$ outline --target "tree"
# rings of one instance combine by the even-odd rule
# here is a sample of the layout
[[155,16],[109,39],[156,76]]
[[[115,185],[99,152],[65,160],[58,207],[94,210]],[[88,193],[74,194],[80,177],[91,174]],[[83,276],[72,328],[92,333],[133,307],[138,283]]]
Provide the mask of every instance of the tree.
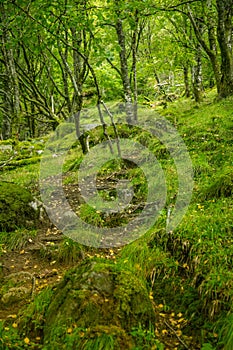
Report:
[[233,66],[232,43],[232,29],[233,1],[231,0],[216,0],[218,15],[217,37],[221,53],[221,78],[219,92],[219,97],[226,97],[233,94]]
[[1,82],[1,88],[0,92],[1,96],[2,127],[2,139],[8,138],[12,136],[12,132],[13,124],[19,117],[20,105],[20,96],[18,76],[16,71],[16,67],[15,63],[16,53],[12,44],[12,35],[10,29],[10,24],[14,19],[15,13],[10,15],[8,12],[8,7],[6,2],[0,2],[0,18],[1,40]]

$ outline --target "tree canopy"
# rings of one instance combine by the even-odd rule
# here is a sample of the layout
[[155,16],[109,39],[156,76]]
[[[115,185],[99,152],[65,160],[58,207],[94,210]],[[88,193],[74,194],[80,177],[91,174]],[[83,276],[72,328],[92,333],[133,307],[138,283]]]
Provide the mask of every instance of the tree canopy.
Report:
[[156,103],[157,96],[163,96],[167,102],[180,95],[193,96],[197,102],[201,102],[205,88],[216,86],[218,98],[224,98],[233,94],[232,23],[232,0],[207,0],[173,1],[147,0],[143,1],[131,0],[126,2],[113,0],[99,1],[85,0],[29,1],[9,1],[3,0],[0,5],[0,36],[1,40],[0,61],[0,118],[1,138],[5,139],[15,137],[23,139],[26,135],[34,137],[56,128],[59,123],[71,115],[76,115],[78,124],[78,113],[93,97],[97,104],[102,100],[123,100],[126,104],[127,119],[132,120],[137,118],[136,106],[138,102]]

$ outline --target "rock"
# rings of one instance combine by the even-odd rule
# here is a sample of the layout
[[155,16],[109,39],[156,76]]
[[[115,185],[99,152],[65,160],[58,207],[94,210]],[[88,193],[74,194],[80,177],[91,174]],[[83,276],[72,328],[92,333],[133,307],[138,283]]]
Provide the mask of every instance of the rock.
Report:
[[4,231],[8,232],[13,231],[18,228],[22,228],[23,227],[28,228],[34,226],[39,216],[39,210],[35,210],[31,205],[34,201],[32,195],[25,189],[13,183],[7,182],[0,182],[0,231]]
[[11,305],[23,301],[31,295],[33,286],[33,277],[30,273],[22,271],[23,272],[13,273],[3,278],[1,282],[0,295],[0,305],[1,303],[3,308],[6,308]]
[[44,333],[45,341],[49,342],[55,335],[62,326],[76,323],[78,327],[85,328],[96,329],[96,327],[117,327],[124,332],[130,332],[132,327],[140,325],[147,327],[150,323],[155,321],[155,316],[152,304],[149,298],[149,294],[143,281],[137,277],[131,272],[123,269],[116,264],[90,260],[84,260],[80,265],[70,270],[65,276],[62,282],[58,285],[53,298],[48,308],[44,328]]
[[17,303],[29,297],[31,292],[31,288],[21,287],[17,287],[13,288],[10,288],[8,292],[3,295],[1,299],[1,303],[5,305],[5,306],[9,306],[13,304],[13,303]]

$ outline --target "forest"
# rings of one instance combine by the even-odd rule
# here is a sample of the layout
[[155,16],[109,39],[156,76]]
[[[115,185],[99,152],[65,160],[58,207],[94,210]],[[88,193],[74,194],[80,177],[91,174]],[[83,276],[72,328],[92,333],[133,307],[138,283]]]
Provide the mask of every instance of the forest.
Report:
[[49,0],[0,0],[0,287],[0,350],[12,349],[151,350],[233,350],[233,200],[233,51],[233,0]]

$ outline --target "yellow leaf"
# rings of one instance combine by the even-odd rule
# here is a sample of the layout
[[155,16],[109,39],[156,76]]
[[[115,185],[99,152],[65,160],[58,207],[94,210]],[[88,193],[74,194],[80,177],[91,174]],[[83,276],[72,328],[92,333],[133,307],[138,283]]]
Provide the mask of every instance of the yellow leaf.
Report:
[[179,337],[180,336],[182,335],[182,331],[181,330],[177,330],[176,333]]
[[149,297],[149,299],[153,300],[153,292],[150,292]]
[[12,325],[13,328],[17,328],[18,326],[18,324],[14,322]]
[[159,308],[163,308],[165,306],[163,304],[159,304],[158,306]]
[[24,340],[25,344],[29,344],[30,343],[30,339],[28,337],[24,338]]
[[182,317],[183,314],[182,313],[178,313],[177,315],[178,317]]
[[38,341],[42,338],[38,336],[39,337],[36,337],[37,342]]
[[163,329],[162,332],[163,335],[168,334],[168,331],[165,329]]
[[8,316],[9,318],[16,319],[17,317],[17,315],[15,314],[10,315]]
[[73,328],[68,328],[67,331],[68,334],[71,334],[73,330],[71,329]]

